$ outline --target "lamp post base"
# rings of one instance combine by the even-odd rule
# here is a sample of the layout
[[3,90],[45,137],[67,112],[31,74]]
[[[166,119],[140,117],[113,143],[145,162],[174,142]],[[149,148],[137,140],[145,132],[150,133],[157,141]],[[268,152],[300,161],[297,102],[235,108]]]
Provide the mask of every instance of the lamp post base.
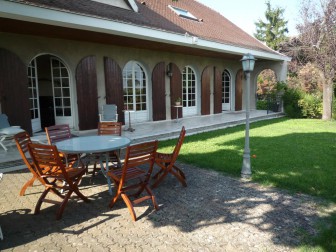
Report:
[[243,163],[241,173],[241,177],[244,178],[250,178],[252,173],[251,170],[250,153],[244,152],[243,157]]

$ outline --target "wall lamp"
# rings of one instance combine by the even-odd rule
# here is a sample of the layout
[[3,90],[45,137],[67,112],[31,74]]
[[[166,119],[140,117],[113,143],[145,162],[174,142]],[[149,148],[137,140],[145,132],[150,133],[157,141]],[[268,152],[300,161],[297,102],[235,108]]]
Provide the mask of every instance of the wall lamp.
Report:
[[172,77],[173,74],[172,69],[172,63],[170,63],[167,65],[166,72],[166,73],[168,77]]

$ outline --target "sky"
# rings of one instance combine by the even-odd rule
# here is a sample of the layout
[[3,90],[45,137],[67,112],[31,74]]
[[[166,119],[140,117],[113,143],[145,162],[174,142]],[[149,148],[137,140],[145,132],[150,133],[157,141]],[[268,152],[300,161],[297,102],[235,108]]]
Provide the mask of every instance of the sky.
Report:
[[[265,12],[267,8],[266,4],[266,0],[235,0],[231,1],[219,0],[196,0],[199,2],[215,10],[220,13],[225,17],[251,35],[255,32],[255,23],[260,19],[266,22],[265,16]],[[298,34],[295,27],[300,21],[300,15],[299,13],[301,0],[270,0],[271,6],[273,8],[280,7],[285,9],[284,14],[284,19],[288,21],[288,29],[289,31],[288,36],[293,36]]]

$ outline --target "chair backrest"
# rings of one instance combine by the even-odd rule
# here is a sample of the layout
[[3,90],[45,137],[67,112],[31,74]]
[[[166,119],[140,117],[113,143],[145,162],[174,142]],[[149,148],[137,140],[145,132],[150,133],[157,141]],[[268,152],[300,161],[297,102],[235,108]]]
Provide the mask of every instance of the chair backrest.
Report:
[[99,122],[98,125],[98,135],[114,135],[121,136],[122,132],[122,123],[120,122]]
[[174,149],[172,158],[172,162],[175,162],[179,154],[181,148],[184,141],[185,136],[186,132],[185,127],[183,126],[180,133],[178,140]]
[[11,127],[10,126],[7,115],[5,114],[0,114],[0,129],[5,128]]
[[15,135],[14,138],[17,148],[24,162],[29,170],[35,175],[36,175],[37,171],[36,171],[34,166],[33,165],[28,159],[27,154],[29,155],[28,144],[32,143],[29,134],[25,131],[24,131]]
[[[61,159],[58,151],[56,146],[52,145],[29,143],[28,148],[30,155],[37,170],[40,176],[46,179],[48,176],[53,177],[53,174],[55,175],[54,177],[58,177],[62,174],[67,182],[68,178],[65,167]],[[46,182],[48,183],[48,179]]]
[[[123,169],[122,180],[126,180],[124,179],[127,178],[127,172],[132,170],[130,168],[134,167],[138,167],[142,165],[149,165],[147,173],[148,177],[147,180],[148,182],[149,177],[152,172],[155,159],[156,152],[158,147],[158,142],[157,140],[155,141],[147,142],[134,145],[130,146],[127,147],[126,151],[125,160],[123,165]],[[132,179],[131,176],[130,179]]]
[[102,106],[101,117],[101,121],[117,121],[117,114],[118,114],[117,110],[117,106],[114,104],[105,104]]
[[45,129],[48,141],[49,144],[52,145],[57,142],[71,138],[72,138],[72,136],[69,125],[67,124],[59,124],[61,125],[57,125],[46,127]]

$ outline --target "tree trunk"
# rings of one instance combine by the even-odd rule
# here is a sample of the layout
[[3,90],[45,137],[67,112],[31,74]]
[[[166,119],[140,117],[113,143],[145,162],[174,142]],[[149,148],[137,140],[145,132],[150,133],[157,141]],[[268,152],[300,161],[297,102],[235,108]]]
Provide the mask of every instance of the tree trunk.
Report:
[[333,80],[329,78],[326,78],[323,85],[323,112],[322,119],[325,120],[331,120],[332,114],[332,105],[333,87]]

